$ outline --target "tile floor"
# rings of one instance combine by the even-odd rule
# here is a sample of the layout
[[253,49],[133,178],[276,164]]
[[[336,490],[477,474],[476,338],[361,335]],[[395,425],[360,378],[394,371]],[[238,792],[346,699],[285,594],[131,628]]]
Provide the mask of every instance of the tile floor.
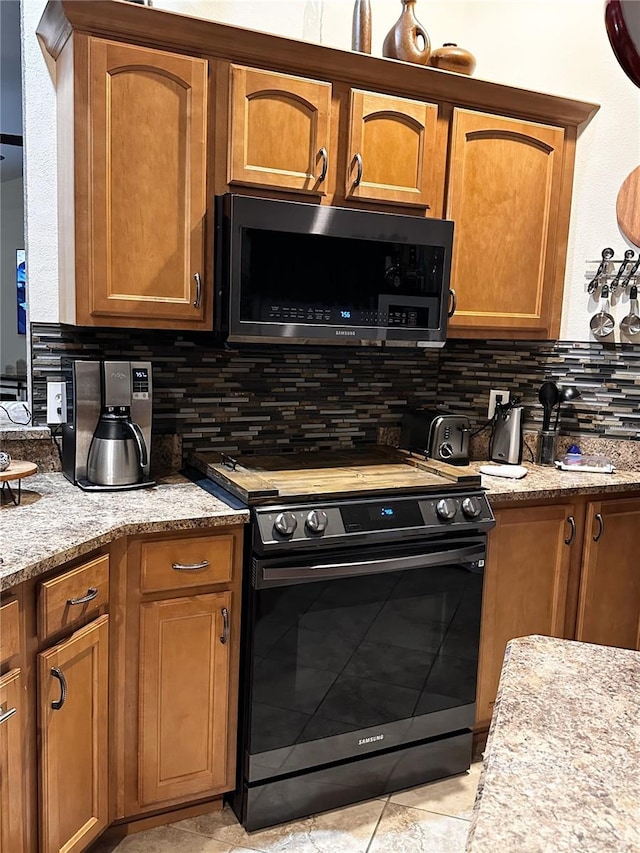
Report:
[[482,763],[474,763],[468,773],[407,791],[249,834],[244,831],[229,808],[207,815],[182,821],[130,836],[116,846],[97,843],[91,853],[232,853],[355,853],[463,853]]

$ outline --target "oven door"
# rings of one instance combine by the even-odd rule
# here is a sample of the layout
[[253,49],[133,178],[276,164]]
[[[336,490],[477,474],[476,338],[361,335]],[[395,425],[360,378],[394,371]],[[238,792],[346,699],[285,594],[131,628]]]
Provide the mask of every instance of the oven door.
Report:
[[248,784],[373,752],[468,730],[474,720],[482,588],[486,536],[475,534],[465,539],[334,552],[301,559],[254,559],[249,604],[249,678],[245,732],[244,777]]

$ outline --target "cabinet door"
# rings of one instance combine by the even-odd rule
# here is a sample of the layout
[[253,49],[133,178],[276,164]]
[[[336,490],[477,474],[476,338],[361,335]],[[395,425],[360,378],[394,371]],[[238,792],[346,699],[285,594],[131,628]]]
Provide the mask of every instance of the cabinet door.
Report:
[[299,191],[321,195],[325,195],[329,163],[329,124],[331,105],[331,85],[324,82],[237,66],[231,66],[230,93],[230,142],[228,161],[228,182]]
[[631,649],[640,649],[640,583],[638,535],[640,528],[640,499],[589,502],[588,508],[576,631],[576,640]]
[[563,637],[571,553],[572,530],[576,528],[568,521],[575,518],[573,505],[499,509],[495,511],[496,526],[489,536],[487,561],[484,584],[476,716],[478,726],[488,724],[493,710],[506,644],[511,639],[532,634]]
[[108,755],[108,616],[104,615],[77,632],[68,639],[38,656],[39,723],[41,747],[40,766],[41,852],[46,853],[78,853],[86,848],[108,824],[108,805],[107,790],[109,766]]
[[358,90],[351,90],[349,147],[345,193],[347,197],[429,207],[435,207],[435,163],[437,107],[431,104]]
[[25,849],[23,784],[24,776],[23,743],[23,727],[21,701],[22,693],[20,669],[14,669],[0,679],[0,853],[16,853]]
[[77,279],[76,288],[91,289],[87,311],[96,323],[96,318],[129,318],[131,325],[145,326],[145,318],[167,321],[165,327],[176,328],[174,321],[186,328],[196,328],[205,321],[205,308],[212,300],[204,296],[204,232],[207,194],[206,181],[207,61],[151,49],[88,38],[89,76],[88,86],[90,263],[86,279]]
[[140,628],[139,739],[138,793],[140,804],[145,805],[188,796],[203,796],[233,787],[233,780],[227,779],[228,756],[229,652],[230,592],[224,592],[141,604]]
[[449,323],[452,330],[489,329],[530,336],[548,338],[559,332],[563,269],[556,269],[556,253],[561,242],[556,236],[562,176],[563,129],[539,124],[456,109],[453,118],[446,217],[455,221],[452,281],[457,297],[457,311]]

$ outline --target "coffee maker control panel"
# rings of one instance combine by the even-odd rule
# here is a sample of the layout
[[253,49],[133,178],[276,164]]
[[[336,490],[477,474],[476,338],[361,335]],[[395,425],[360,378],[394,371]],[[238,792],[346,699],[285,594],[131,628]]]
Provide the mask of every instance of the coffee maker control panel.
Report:
[[147,367],[132,367],[132,399],[148,400],[150,394],[149,371]]

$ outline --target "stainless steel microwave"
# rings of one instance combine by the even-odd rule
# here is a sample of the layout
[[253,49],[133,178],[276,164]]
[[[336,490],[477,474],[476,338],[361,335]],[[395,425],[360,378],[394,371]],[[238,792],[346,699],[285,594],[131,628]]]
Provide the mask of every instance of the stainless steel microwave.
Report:
[[456,300],[449,287],[454,223],[441,220],[228,194],[216,198],[216,331],[230,342],[261,342],[441,347],[445,341],[448,315]]

